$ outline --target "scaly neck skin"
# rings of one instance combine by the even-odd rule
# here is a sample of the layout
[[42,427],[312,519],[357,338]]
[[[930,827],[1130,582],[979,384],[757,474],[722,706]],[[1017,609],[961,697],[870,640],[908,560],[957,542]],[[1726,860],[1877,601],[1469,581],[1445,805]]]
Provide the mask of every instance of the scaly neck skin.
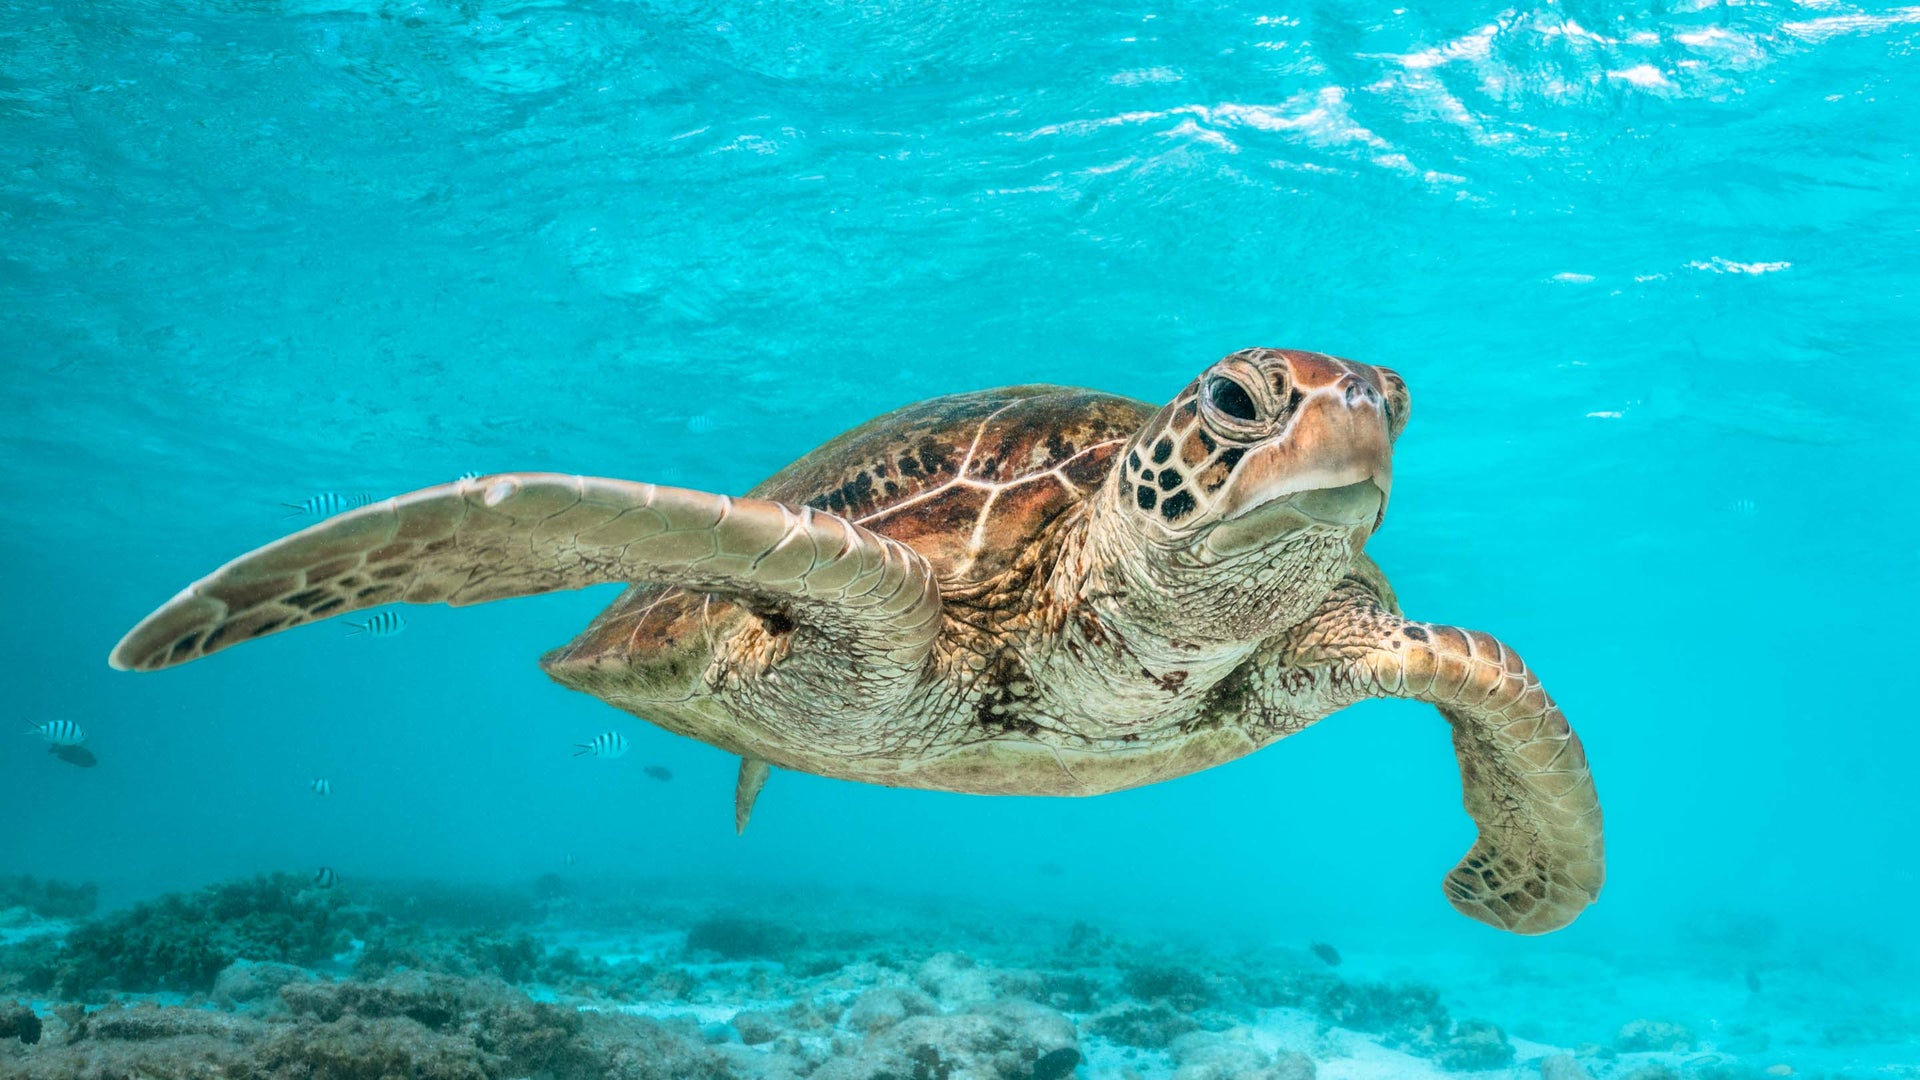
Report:
[[1265,640],[1307,618],[1351,567],[1358,553],[1349,530],[1312,527],[1251,551],[1224,557],[1207,551],[1198,539],[1179,540],[1161,533],[1122,504],[1117,485],[1111,477],[1092,501],[1078,534],[1065,544],[1049,585],[1057,602],[1088,609],[1151,668],[1157,662],[1231,671]]

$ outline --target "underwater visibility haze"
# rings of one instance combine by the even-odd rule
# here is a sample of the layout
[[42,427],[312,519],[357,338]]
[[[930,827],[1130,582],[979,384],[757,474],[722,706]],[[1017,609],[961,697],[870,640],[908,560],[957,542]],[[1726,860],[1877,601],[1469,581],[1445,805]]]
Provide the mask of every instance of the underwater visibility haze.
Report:
[[[12,740],[0,778],[0,1076],[183,1075],[193,1061],[255,1076],[414,1075],[1219,1078],[1920,1076],[1919,806],[1905,627],[1916,598],[1920,9],[1871,2],[1125,5],[111,1],[0,4],[0,558]],[[262,547],[213,605],[181,588]],[[1207,720],[1254,700],[1268,727],[1248,737]],[[790,468],[837,435],[909,409]]]

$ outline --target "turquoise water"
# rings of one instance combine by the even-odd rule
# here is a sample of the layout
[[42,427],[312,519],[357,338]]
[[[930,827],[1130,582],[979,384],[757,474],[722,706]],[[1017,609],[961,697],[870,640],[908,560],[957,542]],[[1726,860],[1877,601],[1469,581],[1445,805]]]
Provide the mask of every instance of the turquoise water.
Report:
[[[720,883],[741,893],[800,884],[905,890],[1044,912],[1377,948],[1444,977],[1453,956],[1461,995],[1545,950],[1682,955],[1701,927],[1755,926],[1852,980],[1893,979],[1919,952],[1908,613],[1916,600],[1914,497],[1920,9],[1879,4],[1187,5],[496,3],[205,3],[0,4],[0,557],[9,718],[79,720],[100,767],[72,769],[23,736],[0,759],[0,869],[96,881],[117,901],[269,869],[500,883],[558,870]],[[1252,344],[1310,348],[1398,369],[1414,396],[1386,526],[1369,545],[1412,616],[1487,629],[1523,650],[1584,738],[1607,815],[1609,883],[1596,907],[1552,939],[1512,939],[1454,915],[1437,882],[1472,839],[1445,725],[1419,704],[1367,703],[1239,763],[1097,800],[976,799],[776,773],[744,838],[732,836],[733,759],[551,684],[532,663],[618,595],[613,587],[471,608],[409,608],[403,635],[367,641],[328,623],[155,676],[109,672],[104,657],[123,631],[193,578],[289,529],[280,506],[326,490],[388,496],[474,471],[561,470],[737,493],[832,435],[884,410],[941,393],[1044,380],[1165,401],[1221,355]],[[1639,1014],[1625,989],[1588,1002],[1572,989],[1541,1029],[1573,1046]],[[569,748],[611,727],[634,743],[621,761],[573,760]],[[1836,1052],[1826,1068],[1920,1064],[1906,1049]]]

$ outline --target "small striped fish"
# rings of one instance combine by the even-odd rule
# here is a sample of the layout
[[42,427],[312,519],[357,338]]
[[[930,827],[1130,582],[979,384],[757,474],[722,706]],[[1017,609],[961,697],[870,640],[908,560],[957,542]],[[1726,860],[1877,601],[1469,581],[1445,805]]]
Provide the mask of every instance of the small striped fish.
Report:
[[583,744],[576,744],[574,756],[592,756],[611,759],[624,755],[629,748],[628,740],[617,731],[608,731]]
[[692,434],[707,434],[713,432],[718,426],[718,420],[710,413],[703,413],[690,417],[686,421],[686,427]]
[[390,637],[401,633],[405,628],[405,621],[397,611],[388,609],[376,613],[364,622],[347,624],[354,628],[349,631],[349,636],[364,633],[372,637]]
[[484,474],[477,472],[464,472],[457,477],[457,482],[467,482],[474,481],[480,478]]
[[76,722],[62,719],[52,721],[27,729],[26,734],[36,735],[44,739],[54,747],[71,747],[80,745],[87,738],[84,731]]
[[324,796],[332,794],[331,780],[323,778],[317,778],[312,781],[310,786],[314,794]]
[[362,493],[343,494],[334,492],[322,492],[298,503],[282,503],[290,512],[285,517],[303,516],[326,517],[369,505],[373,501],[370,495]]
[[331,889],[338,884],[339,879],[335,871],[331,867],[321,866],[313,877],[313,884],[320,889]]

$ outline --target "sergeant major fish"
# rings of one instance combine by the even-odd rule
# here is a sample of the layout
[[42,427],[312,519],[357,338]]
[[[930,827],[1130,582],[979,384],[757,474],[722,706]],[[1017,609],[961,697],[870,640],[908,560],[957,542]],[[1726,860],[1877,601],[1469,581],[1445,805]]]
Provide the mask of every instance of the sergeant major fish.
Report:
[[86,734],[78,724],[70,720],[58,719],[27,729],[26,734],[37,735],[56,747],[65,747],[78,746],[86,740]]
[[610,759],[619,757],[625,754],[629,748],[629,741],[617,731],[608,731],[583,744],[576,744],[574,756],[591,756]]
[[354,509],[370,505],[373,500],[371,496],[363,493],[344,494],[333,492],[321,492],[299,503],[282,503],[290,512],[284,517],[309,516],[319,518],[332,516]]
[[353,629],[349,630],[349,636],[364,633],[372,637],[392,637],[405,630],[406,622],[396,610],[388,609],[376,613],[363,622],[349,624]]

